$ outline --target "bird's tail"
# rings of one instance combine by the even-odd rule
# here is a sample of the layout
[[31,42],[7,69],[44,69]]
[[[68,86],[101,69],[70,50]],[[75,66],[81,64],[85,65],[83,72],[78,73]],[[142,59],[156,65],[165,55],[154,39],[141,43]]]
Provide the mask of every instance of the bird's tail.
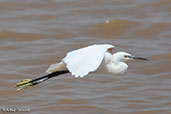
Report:
[[32,86],[36,85],[45,81],[53,77],[60,76],[58,75],[64,74],[70,72],[68,70],[65,70],[61,71],[57,71],[44,76],[34,79],[25,79],[15,85],[15,87],[19,88],[15,90],[18,91],[19,91],[23,89],[28,88]]
[[50,74],[57,71],[62,71],[67,70],[66,65],[64,62],[59,62],[61,63],[58,63],[50,65],[50,66],[46,71],[47,74]]

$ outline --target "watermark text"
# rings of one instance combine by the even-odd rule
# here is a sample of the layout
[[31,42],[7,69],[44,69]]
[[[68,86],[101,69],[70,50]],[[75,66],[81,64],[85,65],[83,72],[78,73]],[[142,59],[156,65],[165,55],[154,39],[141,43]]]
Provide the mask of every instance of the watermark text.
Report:
[[20,113],[18,112],[22,113],[26,112],[30,112],[30,108],[12,108],[6,107],[2,107],[1,110],[1,112],[5,112],[3,113],[7,112],[12,113],[13,112],[14,113],[18,113],[16,112]]

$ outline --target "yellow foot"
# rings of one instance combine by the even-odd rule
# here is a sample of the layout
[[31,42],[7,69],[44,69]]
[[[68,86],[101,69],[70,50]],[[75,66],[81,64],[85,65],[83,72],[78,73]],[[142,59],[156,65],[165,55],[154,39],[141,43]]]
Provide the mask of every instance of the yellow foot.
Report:
[[25,79],[15,85],[15,87],[17,87],[19,88],[15,90],[18,91],[19,91],[23,89],[27,88],[33,85],[33,84],[29,82],[33,79]]

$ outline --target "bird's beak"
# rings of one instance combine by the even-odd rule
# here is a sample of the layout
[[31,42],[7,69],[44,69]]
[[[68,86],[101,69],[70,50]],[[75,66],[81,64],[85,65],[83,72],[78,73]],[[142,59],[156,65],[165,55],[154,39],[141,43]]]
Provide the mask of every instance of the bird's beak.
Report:
[[147,61],[149,59],[140,57],[135,56],[131,56],[132,59],[145,60]]

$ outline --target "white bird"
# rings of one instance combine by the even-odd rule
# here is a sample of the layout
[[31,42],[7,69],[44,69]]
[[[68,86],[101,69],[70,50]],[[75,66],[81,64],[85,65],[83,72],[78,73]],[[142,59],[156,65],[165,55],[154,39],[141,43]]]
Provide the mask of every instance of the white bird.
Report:
[[18,91],[22,89],[27,88],[31,86],[35,85],[51,78],[69,72],[76,77],[83,77],[87,75],[92,72],[93,73],[98,73],[109,74],[107,73],[114,75],[123,74],[128,67],[128,65],[124,62],[126,61],[135,59],[144,60],[148,60],[145,58],[137,57],[125,52],[119,52],[112,54],[112,50],[115,46],[114,45],[106,44],[97,44],[89,46],[83,48],[72,51],[68,53],[67,53],[66,57],[61,60],[62,61],[56,64],[52,64],[46,71],[46,72],[48,75],[34,79],[25,79],[21,82],[16,85],[16,87],[20,87],[16,90]]

